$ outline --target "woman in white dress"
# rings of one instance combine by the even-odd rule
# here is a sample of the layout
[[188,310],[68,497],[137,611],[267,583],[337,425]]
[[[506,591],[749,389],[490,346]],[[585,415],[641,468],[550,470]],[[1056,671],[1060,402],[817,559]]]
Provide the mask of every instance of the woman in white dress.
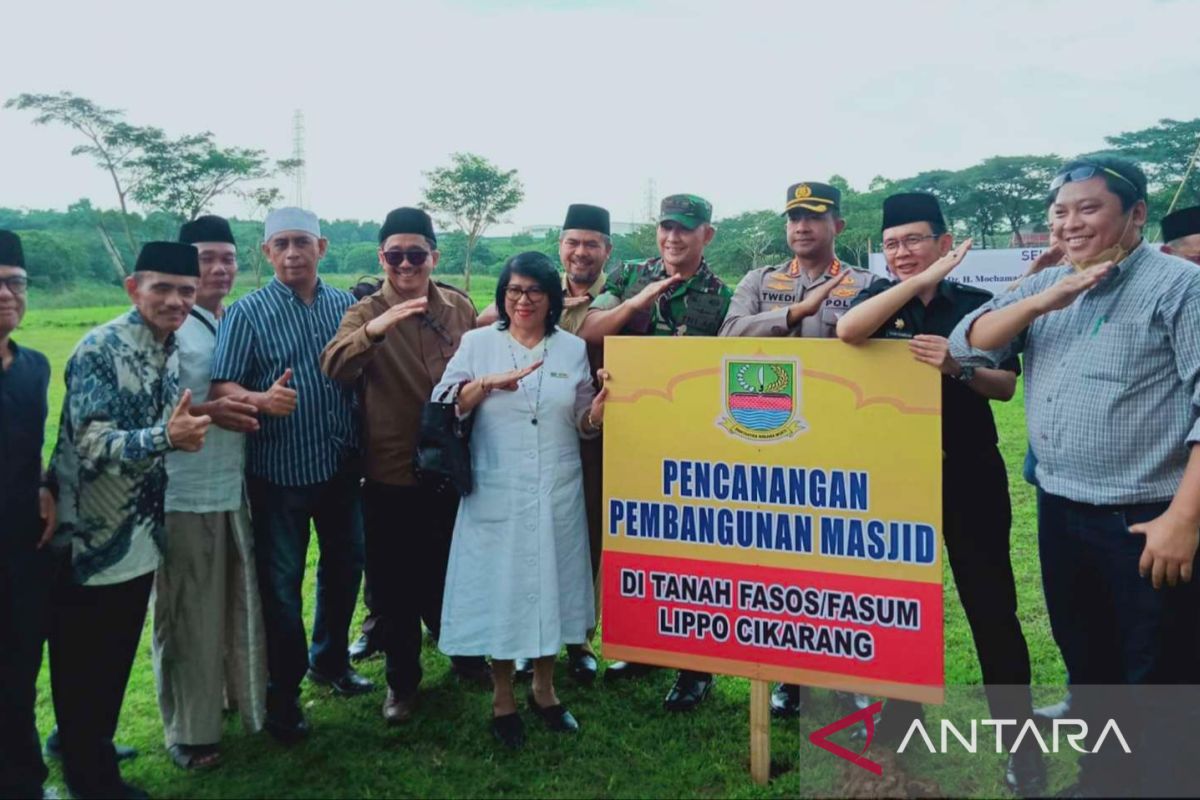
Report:
[[522,747],[524,731],[513,690],[513,660],[536,654],[529,707],[552,731],[578,731],[578,723],[559,701],[552,682],[555,659],[564,644],[583,644],[595,619],[579,439],[599,435],[607,389],[595,392],[583,340],[556,327],[564,302],[560,279],[552,262],[541,252],[517,254],[507,262],[498,281],[496,300],[499,322],[466,333],[433,396],[457,385],[458,414],[474,414],[470,446],[474,489],[459,506],[447,571],[439,646],[446,655],[489,655],[494,661],[493,733],[506,747]]

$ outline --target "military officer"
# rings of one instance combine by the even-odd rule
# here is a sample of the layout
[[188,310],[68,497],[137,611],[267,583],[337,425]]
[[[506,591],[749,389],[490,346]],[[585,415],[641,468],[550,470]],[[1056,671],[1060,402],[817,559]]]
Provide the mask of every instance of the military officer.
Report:
[[[682,194],[663,198],[657,232],[657,242],[661,257],[624,264],[608,282],[606,289],[592,304],[578,334],[591,345],[601,345],[605,335],[716,336],[727,314],[732,292],[712,271],[704,257],[704,250],[713,238],[712,205],[696,195]],[[663,702],[669,711],[686,711],[694,708],[712,691],[712,674],[684,670],[679,672],[675,683]],[[616,661],[605,671],[605,681],[611,681],[641,676],[651,671],[653,666]]]
[[[784,262],[751,270],[739,282],[720,332],[721,336],[732,336],[836,338],[836,321],[849,307],[858,293],[880,279],[871,272],[843,264],[835,255],[834,241],[846,226],[840,214],[841,193],[835,186],[817,182],[801,182],[788,187],[784,210],[787,238],[793,257]],[[808,697],[807,687],[779,683],[771,695],[771,714],[785,718],[799,716]],[[847,695],[842,700],[848,704],[853,700]]]
[[835,338],[837,319],[848,309],[858,293],[879,279],[872,272],[843,264],[835,255],[834,240],[846,226],[839,213],[841,194],[836,187],[816,182],[803,182],[789,186],[785,207],[788,244],[794,255],[786,262],[749,271],[738,284],[720,332],[722,336],[785,336]]

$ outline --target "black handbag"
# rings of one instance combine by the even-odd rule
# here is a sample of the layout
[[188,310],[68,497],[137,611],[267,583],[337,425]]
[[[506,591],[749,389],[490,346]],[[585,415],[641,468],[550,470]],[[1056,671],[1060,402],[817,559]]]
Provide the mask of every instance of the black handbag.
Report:
[[456,400],[461,384],[456,384],[446,389],[438,399],[427,402],[422,410],[418,443],[413,465],[419,482],[431,488],[442,490],[452,487],[461,496],[467,496],[473,489],[469,443],[473,415],[460,419],[456,412]]

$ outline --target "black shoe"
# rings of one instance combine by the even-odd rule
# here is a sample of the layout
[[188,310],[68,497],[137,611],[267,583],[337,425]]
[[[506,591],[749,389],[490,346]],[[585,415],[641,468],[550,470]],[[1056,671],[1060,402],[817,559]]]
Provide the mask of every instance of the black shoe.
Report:
[[[56,725],[44,741],[43,752],[46,758],[58,761],[62,760],[61,741]],[[118,762],[136,759],[140,752],[130,746],[114,743],[116,758]]]
[[320,673],[315,669],[310,667],[307,674],[309,680],[319,685],[328,687],[336,694],[346,697],[365,694],[374,690],[375,686],[372,682],[358,673],[352,668],[348,668],[340,677],[331,678]]
[[[924,720],[923,710],[920,704],[909,701],[889,700],[875,717],[874,735],[870,743],[891,747],[898,746],[914,721],[918,719]],[[866,743],[866,726],[862,723],[855,725],[851,733],[851,741],[858,745]]]
[[540,718],[549,730],[559,733],[574,733],[579,731],[579,724],[572,714],[561,703],[545,707],[538,705],[532,691],[527,696],[528,706],[533,713]]
[[840,691],[835,691],[834,695],[839,708],[847,715],[859,711],[866,709],[872,701],[869,695]]
[[281,743],[287,745],[295,744],[307,737],[310,731],[310,727],[297,702],[286,707],[268,711],[264,724],[264,729],[274,738]]
[[579,645],[569,645],[567,649],[568,661],[568,675],[578,684],[585,686],[590,686],[594,683],[598,670],[598,663],[595,655],[585,650]]
[[533,674],[533,663],[532,659],[524,658],[519,658],[514,660],[514,669],[513,680],[531,679]]
[[1033,718],[1036,724],[1042,728],[1051,728],[1054,720],[1069,718],[1071,711],[1071,695],[1068,693],[1066,697],[1057,703],[1033,709]]
[[465,683],[477,688],[491,690],[493,686],[492,674],[490,666],[484,657],[453,657],[451,665],[451,674],[461,682]]
[[512,713],[492,718],[491,729],[493,734],[507,749],[516,750],[523,748],[525,741],[525,732],[522,720],[517,712]]
[[370,658],[382,652],[367,633],[363,633],[352,643],[348,649],[349,657],[351,661],[356,663]]
[[1023,798],[1042,797],[1046,787],[1046,769],[1041,749],[1025,746],[1010,754],[1007,762],[1005,774],[1005,784],[1018,796]]
[[634,679],[643,677],[659,669],[655,666],[625,661],[618,661],[610,664],[605,669],[603,678],[605,682],[613,682],[628,679]]
[[679,712],[691,711],[699,705],[711,691],[713,684],[713,679],[710,674],[687,671],[680,671],[674,684],[663,703],[665,710]]
[[799,716],[804,710],[808,700],[809,692],[808,688],[796,685],[780,683],[776,685],[770,698],[770,709],[772,716],[779,718],[793,718]]

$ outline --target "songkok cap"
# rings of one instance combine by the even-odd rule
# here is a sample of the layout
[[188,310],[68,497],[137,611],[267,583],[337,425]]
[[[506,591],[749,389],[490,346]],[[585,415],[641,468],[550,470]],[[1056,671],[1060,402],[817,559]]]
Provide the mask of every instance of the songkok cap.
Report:
[[192,245],[204,242],[222,242],[237,245],[227,220],[221,217],[213,215],[204,215],[184,224],[181,228],[179,234],[179,242]]
[[706,200],[698,196],[690,194],[679,194],[666,197],[661,201],[659,222],[670,221],[676,222],[691,230],[697,228],[700,224],[712,222],[712,205]]
[[17,234],[8,230],[0,230],[0,265],[25,268],[25,263],[21,241]]
[[431,218],[425,211],[418,208],[406,207],[400,207],[389,212],[379,232],[379,241],[382,246],[388,237],[398,234],[414,234],[423,236],[433,242],[436,248],[436,238]]
[[937,198],[931,194],[915,192],[894,194],[886,198],[883,203],[882,230],[915,222],[927,222],[933,225],[945,227],[945,222]]
[[1169,243],[1187,236],[1200,233],[1200,206],[1195,206],[1178,210],[1164,217],[1161,222],[1162,239],[1164,243]]
[[608,210],[597,206],[585,204],[571,204],[568,208],[565,220],[562,226],[562,230],[587,230],[597,232],[607,236],[610,235],[610,215]]
[[830,211],[840,211],[841,192],[835,187],[827,184],[816,182],[802,182],[788,187],[784,215],[795,209],[802,209],[817,214],[823,214]]
[[138,256],[134,271],[151,271],[189,277],[199,277],[198,251],[193,245],[159,241],[144,243]]
[[283,207],[271,211],[264,222],[264,243],[269,242],[272,237],[279,233],[286,231],[298,231],[307,233],[317,238],[321,237],[318,217],[312,212],[298,207]]

